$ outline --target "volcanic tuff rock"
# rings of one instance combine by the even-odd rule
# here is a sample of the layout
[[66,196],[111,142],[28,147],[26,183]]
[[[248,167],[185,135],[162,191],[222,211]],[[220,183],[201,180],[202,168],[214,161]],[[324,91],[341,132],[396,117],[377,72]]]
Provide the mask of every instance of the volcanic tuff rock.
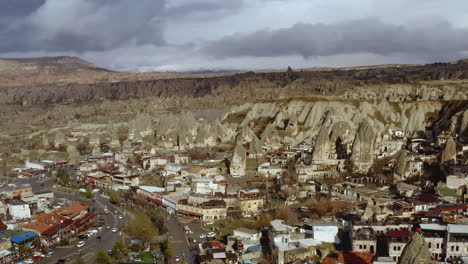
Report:
[[[4,66],[5,71],[0,70],[0,80],[5,80],[0,91],[0,104],[16,104],[43,105],[84,102],[107,99],[118,100],[153,97],[162,98],[183,99],[181,103],[190,98],[207,98],[211,106],[233,105],[258,99],[268,99],[302,97],[317,95],[339,96],[343,98],[390,101],[394,102],[424,100],[468,100],[467,83],[461,80],[468,79],[468,63],[464,61],[450,63],[445,63],[411,66],[394,66],[342,69],[310,70],[275,72],[250,72],[208,77],[195,75],[188,77],[177,75],[163,79],[140,79],[141,75],[135,74],[133,80],[131,74],[115,73],[107,73],[104,77],[93,72],[88,78],[72,78],[76,72],[71,72],[65,83],[42,82],[26,79],[22,81],[14,80],[9,86],[9,73],[18,66]],[[78,70],[87,69],[96,69],[94,65],[78,62],[75,57],[72,64],[49,62],[45,65],[59,65],[63,68],[70,64]],[[68,57],[57,61],[69,61]],[[21,78],[27,78],[27,74],[22,74]],[[52,75],[45,79],[54,79]],[[88,80],[84,84],[82,80]]]
[[360,125],[353,143],[352,154],[351,158],[354,163],[367,163],[371,164],[374,158],[374,148],[375,134],[374,130],[371,126],[367,120],[363,120],[363,121]]
[[455,157],[456,153],[456,144],[453,138],[449,136],[449,137],[446,142],[445,146],[442,152],[441,159],[441,163],[444,163],[451,160]]
[[410,239],[407,243],[404,249],[398,262],[398,264],[435,264],[435,262],[432,258],[432,255],[423,236],[418,232],[417,232],[412,235]]

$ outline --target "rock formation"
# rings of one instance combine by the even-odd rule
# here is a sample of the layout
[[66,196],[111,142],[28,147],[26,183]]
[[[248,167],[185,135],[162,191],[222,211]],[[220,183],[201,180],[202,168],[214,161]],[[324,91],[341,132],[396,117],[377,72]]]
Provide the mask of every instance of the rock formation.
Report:
[[431,252],[430,252],[426,242],[423,236],[419,232],[415,232],[407,243],[405,247],[402,252],[401,256],[397,264],[435,264],[435,262],[432,258]]
[[238,142],[234,150],[233,157],[231,163],[230,169],[231,175],[236,176],[245,176],[246,162],[247,158],[245,149],[241,142]]
[[353,143],[352,154],[351,158],[355,166],[360,170],[365,171],[370,168],[371,165],[374,158],[374,148],[375,134],[373,129],[367,120],[364,120],[360,125]]
[[442,152],[441,159],[441,163],[444,163],[454,159],[454,158],[456,154],[456,144],[453,138],[449,136],[447,139],[445,146]]
[[64,144],[65,142],[65,137],[63,133],[64,132],[58,131],[55,136],[54,145],[57,149],[61,144]]

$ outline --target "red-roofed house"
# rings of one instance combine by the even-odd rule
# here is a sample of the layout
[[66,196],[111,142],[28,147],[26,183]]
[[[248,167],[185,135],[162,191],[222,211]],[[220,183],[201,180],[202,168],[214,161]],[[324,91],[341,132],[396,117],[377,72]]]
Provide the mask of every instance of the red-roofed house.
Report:
[[389,257],[391,257],[394,261],[398,261],[399,258],[411,234],[410,231],[406,230],[390,230],[388,231],[389,243]]
[[374,254],[373,253],[365,252],[352,252],[354,251],[346,252],[340,251],[338,255],[339,256],[328,256],[323,259],[321,263],[324,264],[372,264],[374,256]]

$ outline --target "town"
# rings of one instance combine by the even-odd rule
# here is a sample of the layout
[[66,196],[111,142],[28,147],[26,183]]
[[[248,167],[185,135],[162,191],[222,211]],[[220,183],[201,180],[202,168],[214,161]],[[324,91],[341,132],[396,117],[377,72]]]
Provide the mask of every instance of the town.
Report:
[[[376,133],[365,119],[354,134],[346,121],[324,126],[332,119],[324,119],[322,127],[309,143],[288,138],[284,133],[297,134],[299,120],[291,114],[284,122],[268,123],[260,133],[249,124],[252,114],[239,115],[240,110],[229,113],[222,122],[205,120],[188,113],[167,117],[163,116],[155,122],[148,115],[138,114],[125,126],[109,125],[92,128],[61,130],[43,136],[20,148],[15,148],[0,155],[3,166],[0,211],[1,263],[129,263],[250,263],[395,264],[412,251],[403,252],[407,244],[423,258],[441,263],[468,263],[468,207],[467,203],[468,147],[466,136],[443,131],[435,136],[431,128],[417,134],[389,127]],[[237,125],[230,122],[236,118],[247,125]],[[424,241],[418,244],[416,234],[422,235]]]

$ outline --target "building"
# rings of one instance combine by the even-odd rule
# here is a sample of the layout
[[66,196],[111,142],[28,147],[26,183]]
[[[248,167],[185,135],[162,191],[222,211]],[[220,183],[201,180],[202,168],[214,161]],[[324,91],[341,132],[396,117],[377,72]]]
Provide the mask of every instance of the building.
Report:
[[15,220],[19,220],[31,218],[31,212],[30,208],[28,204],[20,200],[11,200],[8,204],[8,208],[10,216]]
[[14,185],[16,184],[13,184],[9,185],[5,185],[1,187],[0,188],[0,195],[10,199],[20,197],[21,195],[32,194],[32,189],[30,184],[22,184]]
[[468,225],[463,225],[447,224],[447,243],[446,248],[447,250],[446,255],[448,261],[455,257],[468,257]]
[[365,252],[376,253],[377,247],[377,233],[375,232],[370,228],[362,227],[364,228],[360,228],[357,230],[353,231],[352,238],[352,250],[355,252]]
[[388,235],[389,257],[393,259],[394,261],[398,261],[404,248],[410,237],[410,231],[406,230],[389,230],[387,234]]

